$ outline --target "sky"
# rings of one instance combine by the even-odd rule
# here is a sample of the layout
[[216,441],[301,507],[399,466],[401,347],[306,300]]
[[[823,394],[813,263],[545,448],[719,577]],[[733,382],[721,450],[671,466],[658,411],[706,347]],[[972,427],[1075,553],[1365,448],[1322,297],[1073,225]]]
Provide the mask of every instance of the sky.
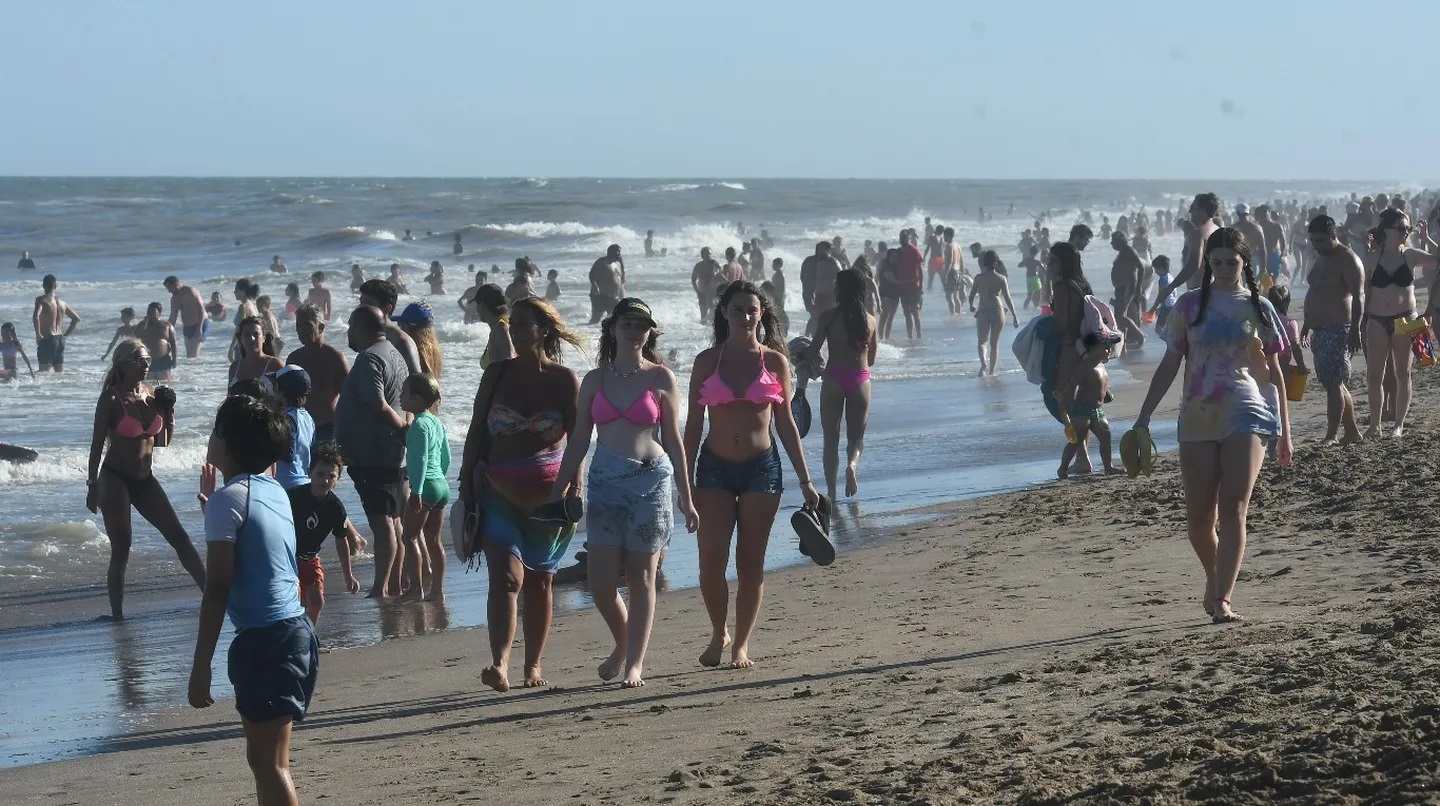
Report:
[[324,0],[230,3],[50,1],[0,3],[0,29],[7,32],[0,87],[0,175],[695,177],[1384,179],[1419,182],[1435,175],[1427,145],[1440,120],[1427,85],[1440,63],[1432,35],[1440,29],[1440,4],[1400,0],[1366,11],[1352,2],[1277,0],[1188,4],[1118,0],[1101,3],[858,2],[851,0],[545,2]]

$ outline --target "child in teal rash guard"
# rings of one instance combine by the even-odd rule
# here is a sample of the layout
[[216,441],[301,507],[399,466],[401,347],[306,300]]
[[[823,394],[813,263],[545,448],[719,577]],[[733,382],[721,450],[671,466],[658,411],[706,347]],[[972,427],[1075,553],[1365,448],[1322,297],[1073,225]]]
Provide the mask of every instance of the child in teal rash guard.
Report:
[[435,414],[440,398],[438,382],[429,374],[415,373],[408,377],[402,390],[402,409],[415,415],[407,431],[407,466],[410,494],[404,515],[402,540],[405,547],[403,574],[404,596],[410,598],[424,597],[427,601],[443,601],[443,586],[446,558],[440,539],[445,507],[449,501],[449,487],[446,478],[450,468],[451,456],[445,427]]

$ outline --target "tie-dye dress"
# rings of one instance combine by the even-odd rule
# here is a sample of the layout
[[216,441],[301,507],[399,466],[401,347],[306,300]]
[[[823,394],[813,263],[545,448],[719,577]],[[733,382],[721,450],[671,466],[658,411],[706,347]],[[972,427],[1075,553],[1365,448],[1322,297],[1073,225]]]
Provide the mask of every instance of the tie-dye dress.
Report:
[[1218,441],[1236,434],[1252,433],[1265,437],[1280,436],[1280,392],[1271,381],[1268,357],[1284,352],[1291,344],[1271,303],[1262,297],[1259,301],[1270,326],[1266,327],[1247,293],[1212,291],[1202,323],[1191,325],[1198,313],[1201,291],[1195,290],[1181,295],[1166,323],[1164,337],[1170,349],[1184,357],[1182,402],[1177,422],[1177,438],[1179,442]]

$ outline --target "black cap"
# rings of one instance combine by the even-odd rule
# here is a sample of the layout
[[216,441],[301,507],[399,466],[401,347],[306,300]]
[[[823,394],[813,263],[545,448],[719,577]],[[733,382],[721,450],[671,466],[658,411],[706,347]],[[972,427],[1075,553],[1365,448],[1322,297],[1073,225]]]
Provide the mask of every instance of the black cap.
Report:
[[612,311],[612,318],[617,319],[627,316],[646,319],[652,328],[656,326],[651,308],[639,298],[628,297],[620,300]]

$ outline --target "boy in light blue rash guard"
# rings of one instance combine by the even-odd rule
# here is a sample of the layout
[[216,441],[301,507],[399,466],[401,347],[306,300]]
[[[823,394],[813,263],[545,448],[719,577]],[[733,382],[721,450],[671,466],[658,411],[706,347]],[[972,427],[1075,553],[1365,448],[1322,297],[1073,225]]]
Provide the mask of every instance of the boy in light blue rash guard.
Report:
[[[402,408],[415,416],[406,434],[406,466],[411,493],[405,510],[402,537],[405,547],[404,571],[405,597],[443,601],[443,584],[446,559],[440,536],[449,495],[449,486],[446,477],[450,467],[451,455],[445,428],[435,413],[440,399],[440,388],[434,377],[423,373],[414,373],[407,378],[401,392]],[[422,556],[428,556],[428,564],[422,560]]]
[[[201,481],[207,545],[207,573],[188,694],[190,705],[202,709],[214,704],[210,691],[212,658],[227,612],[236,631],[228,655],[228,674],[235,691],[259,804],[298,803],[289,769],[289,746],[293,722],[305,718],[318,674],[318,642],[299,599],[295,528],[289,498],[280,484],[264,472],[289,453],[291,438],[287,418],[257,398],[232,395],[219,408]],[[216,490],[216,473],[224,477],[225,485]]]
[[296,365],[287,365],[273,373],[275,387],[285,406],[284,414],[289,423],[291,435],[288,454],[276,464],[275,479],[287,490],[310,484],[309,472],[311,453],[315,440],[316,427],[313,418],[304,406],[311,388],[311,380],[306,370]]

